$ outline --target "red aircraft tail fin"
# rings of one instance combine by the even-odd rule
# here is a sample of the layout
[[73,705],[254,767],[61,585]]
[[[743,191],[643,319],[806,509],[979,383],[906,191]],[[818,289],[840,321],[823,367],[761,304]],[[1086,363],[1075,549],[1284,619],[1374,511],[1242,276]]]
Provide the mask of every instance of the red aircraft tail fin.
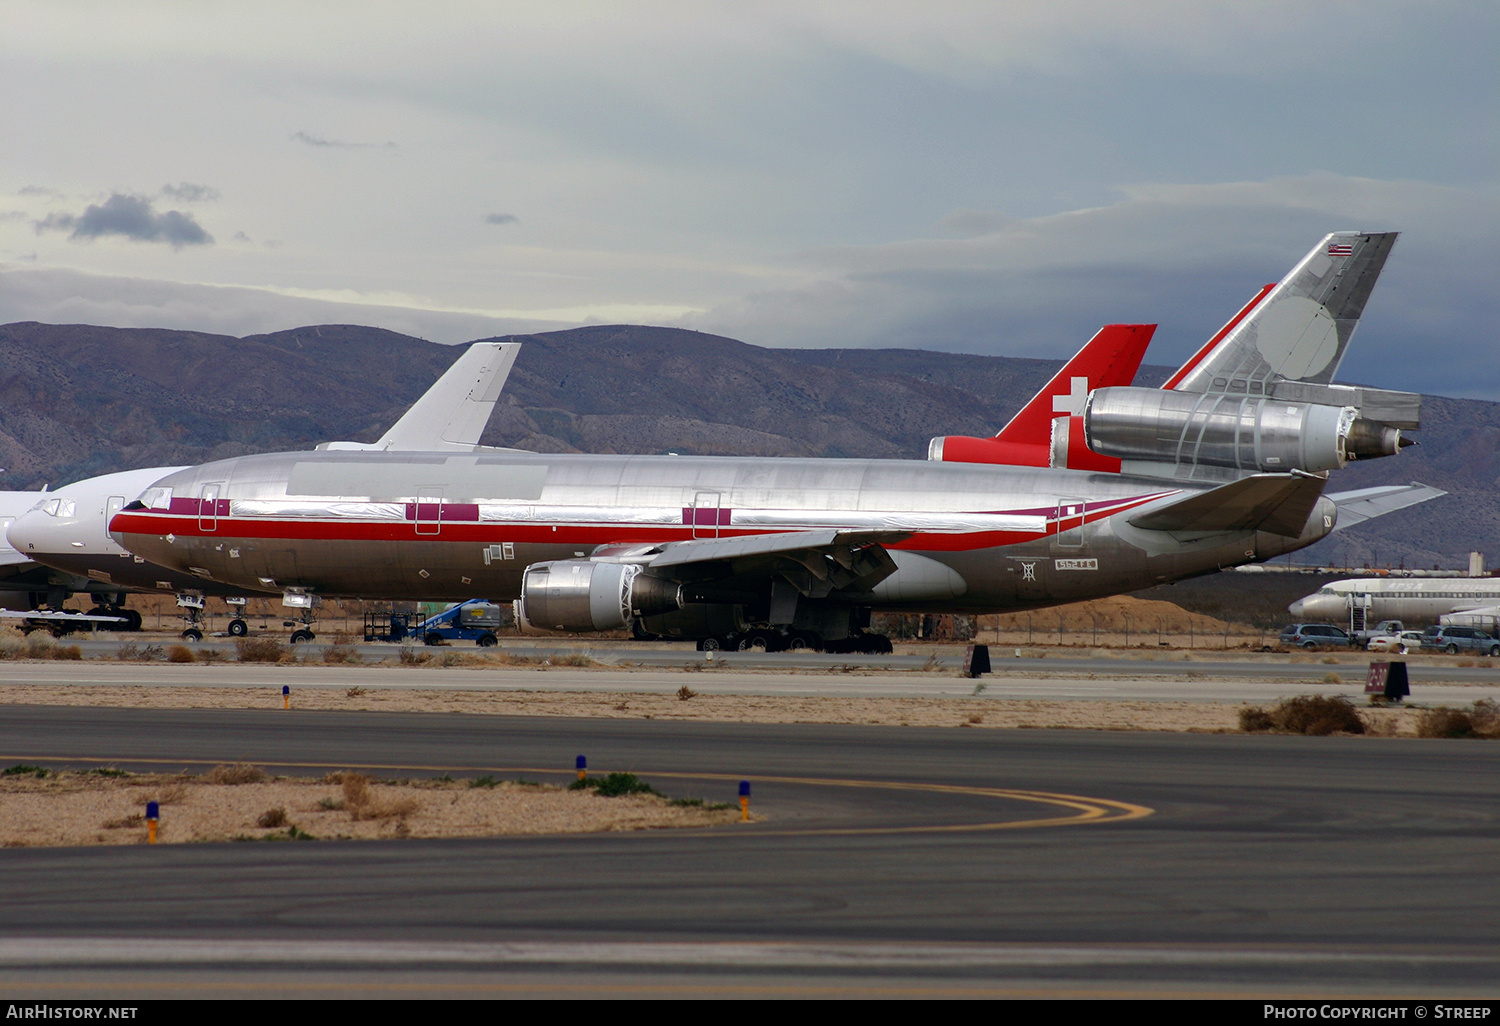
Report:
[[928,458],[947,461],[1118,471],[1121,462],[1089,452],[1082,442],[1082,407],[1092,389],[1132,384],[1156,325],[1105,325],[994,438],[951,436],[932,439]]

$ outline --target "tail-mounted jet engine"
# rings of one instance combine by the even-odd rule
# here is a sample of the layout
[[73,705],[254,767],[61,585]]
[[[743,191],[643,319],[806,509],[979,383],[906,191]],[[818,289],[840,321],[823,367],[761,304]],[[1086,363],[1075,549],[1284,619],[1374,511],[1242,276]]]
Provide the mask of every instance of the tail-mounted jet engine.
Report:
[[1206,465],[1267,472],[1298,470],[1316,472],[1340,468],[1352,460],[1388,456],[1411,444],[1396,427],[1360,417],[1358,408],[1281,400],[1263,396],[1194,393],[1132,387],[1115,387],[1093,390],[1084,411],[1084,434],[1089,450],[1124,460]]
[[633,618],[668,613],[683,608],[681,585],[644,574],[640,565],[579,560],[560,560],[529,565],[524,572],[520,598],[514,603],[516,621],[522,630],[600,631],[624,628]]

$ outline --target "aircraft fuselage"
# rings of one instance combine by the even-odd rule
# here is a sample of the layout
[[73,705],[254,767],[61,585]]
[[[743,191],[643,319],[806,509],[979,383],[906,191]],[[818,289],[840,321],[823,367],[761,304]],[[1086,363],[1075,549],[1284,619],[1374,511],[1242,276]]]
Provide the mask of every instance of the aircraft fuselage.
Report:
[[1323,498],[1299,538],[1258,531],[1165,532],[1132,527],[1125,516],[1211,485],[1107,473],[928,461],[588,455],[315,452],[248,456],[207,464],[167,476],[111,522],[113,536],[138,556],[210,581],[258,591],[301,589],[325,596],[436,600],[518,597],[527,565],[555,560],[586,559],[602,546],[643,545],[826,529],[909,533],[909,538],[886,544],[899,570],[872,589],[826,596],[877,609],[979,613],[1033,608],[1127,591],[1268,558],[1312,544],[1333,527],[1333,505]]

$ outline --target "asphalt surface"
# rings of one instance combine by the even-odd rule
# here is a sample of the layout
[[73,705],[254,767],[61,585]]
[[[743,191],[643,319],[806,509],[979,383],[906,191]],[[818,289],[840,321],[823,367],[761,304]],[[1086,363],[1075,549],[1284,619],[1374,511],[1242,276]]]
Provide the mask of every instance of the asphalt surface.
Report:
[[733,801],[737,781],[748,778],[762,822],[712,830],[451,841],[248,844],[0,851],[0,988],[24,996],[630,996],[934,995],[1495,996],[1500,975],[1500,794],[1500,746],[1482,742],[1055,731],[995,731],[360,713],[0,707],[0,761],[177,769],[239,759],[287,768],[367,767],[385,774],[567,773],[580,753],[594,771],[633,770],[674,794]]

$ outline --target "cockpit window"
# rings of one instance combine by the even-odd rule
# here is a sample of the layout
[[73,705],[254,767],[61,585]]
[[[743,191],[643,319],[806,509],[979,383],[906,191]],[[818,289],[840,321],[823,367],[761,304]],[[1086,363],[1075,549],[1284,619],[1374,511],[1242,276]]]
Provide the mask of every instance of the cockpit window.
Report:
[[40,503],[34,509],[40,509],[47,515],[54,517],[60,517],[71,518],[75,516],[76,510],[76,501],[71,499],[54,498]]
[[165,487],[153,487],[145,490],[139,501],[144,508],[157,509],[165,510],[170,509],[172,497],[172,489]]

